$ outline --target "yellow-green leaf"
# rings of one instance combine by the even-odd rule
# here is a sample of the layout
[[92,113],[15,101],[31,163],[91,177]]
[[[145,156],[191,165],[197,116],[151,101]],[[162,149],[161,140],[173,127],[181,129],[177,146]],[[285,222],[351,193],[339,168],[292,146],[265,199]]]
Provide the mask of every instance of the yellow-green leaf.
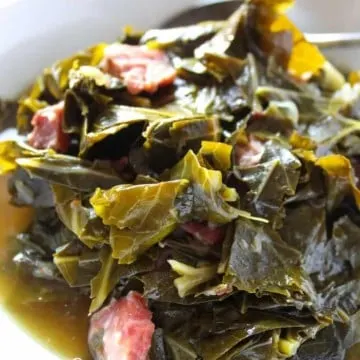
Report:
[[118,266],[116,260],[112,256],[110,247],[102,247],[100,254],[100,260],[102,264],[101,268],[99,272],[91,281],[91,299],[92,299],[89,311],[90,314],[94,312],[100,308],[103,304],[110,293],[119,281],[119,277],[116,273],[117,267]]
[[360,189],[356,186],[354,177],[353,173],[353,169],[349,159],[341,155],[333,154],[335,155],[330,155],[319,158],[314,164],[322,168],[331,176],[346,178],[348,179],[353,191],[353,195],[356,201],[358,207],[360,208]]
[[122,185],[116,186],[108,190],[97,189],[91,198],[90,201],[97,215],[103,219],[104,224],[117,226],[120,229],[128,228],[140,231],[152,231],[160,229],[163,225],[167,223],[168,218],[174,216],[170,213],[173,208],[176,197],[188,186],[188,180],[176,180],[154,184],[136,185]]
[[112,256],[117,259],[119,264],[132,264],[138,257],[138,256],[146,252],[151,247],[159,242],[176,229],[177,224],[174,218],[168,216],[167,220],[163,223],[162,227],[155,230],[143,232],[129,229],[120,229],[115,226],[111,226],[110,235],[110,244],[113,250]]
[[224,143],[219,142],[207,141],[202,141],[200,150],[198,154],[199,156],[203,156],[206,158],[210,158],[211,162],[216,170],[225,171],[229,170],[231,166],[231,160],[232,146]]
[[24,143],[13,141],[4,141],[0,143],[0,175],[4,175],[14,170],[18,167],[16,160],[21,157],[34,157],[45,153],[48,151],[38,150],[31,147]]

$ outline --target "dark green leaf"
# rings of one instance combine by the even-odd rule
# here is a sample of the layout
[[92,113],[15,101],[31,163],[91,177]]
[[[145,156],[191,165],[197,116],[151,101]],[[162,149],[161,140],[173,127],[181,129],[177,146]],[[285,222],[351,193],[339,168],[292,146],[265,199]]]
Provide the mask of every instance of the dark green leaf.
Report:
[[[144,146],[147,152],[148,160],[156,172],[161,172],[167,168],[171,167],[190,149],[196,152],[200,149],[202,141],[206,140],[211,141],[217,141],[219,137],[220,131],[219,124],[217,119],[200,115],[195,115],[190,117],[183,117],[171,118],[167,120],[152,122],[145,131],[144,136],[146,139]],[[163,156],[164,152],[168,155]]]
[[222,29],[215,34],[213,38],[203,44],[195,50],[195,54],[197,58],[201,58],[207,54],[225,54],[236,55],[241,58],[241,57],[245,57],[246,53],[244,47],[244,36],[240,36],[242,35],[246,12],[246,7],[240,6],[238,10],[233,13],[227,21],[225,25]]
[[20,242],[24,241],[29,244],[28,240],[37,247],[42,249],[42,254],[45,259],[49,259],[59,246],[61,246],[74,239],[75,237],[64,225],[59,218],[54,208],[38,207],[35,212],[32,224],[25,234],[20,234],[19,240]]
[[271,360],[277,360],[281,358],[276,356],[274,343],[275,341],[274,336],[267,337],[256,339],[256,336],[246,343],[241,343],[223,356],[218,360]]
[[[150,109],[115,105],[110,105],[94,119],[91,128],[86,131],[81,140],[80,147],[80,155],[83,156],[101,158],[101,153],[107,153],[105,149],[110,148],[111,144],[102,144],[102,148],[92,148],[101,142],[110,142],[108,138],[116,136],[116,141],[122,144],[121,149],[122,153],[117,152],[116,155],[119,157],[128,153],[130,148],[137,140],[141,138],[142,132],[148,124],[156,121],[161,122],[173,115],[167,112],[162,112]],[[107,146],[104,150],[104,146]]]
[[33,116],[36,111],[50,104],[54,104],[63,98],[65,90],[69,87],[69,78],[70,70],[83,65],[98,65],[102,58],[104,49],[106,45],[101,43],[82,52],[80,52],[69,58],[58,61],[49,68],[44,69],[42,75],[37,79],[30,92],[21,99],[17,115],[17,127],[20,133],[25,133],[30,131],[31,127],[30,123]]
[[99,268],[99,256],[98,252],[93,252],[88,250],[76,255],[67,255],[67,249],[63,247],[58,249],[54,256],[54,262],[57,267],[67,282],[70,286],[75,287],[89,286],[91,280],[96,274]]
[[31,178],[27,172],[20,168],[15,171],[11,177],[8,182],[8,190],[11,195],[11,204],[17,206],[32,206],[36,208],[39,207],[54,207],[54,202],[53,197],[50,186],[47,182],[41,179],[37,178]]
[[206,21],[208,22],[203,22],[190,26],[166,29],[154,29],[146,32],[141,39],[141,43],[147,43],[148,46],[159,48],[177,48],[181,49],[188,45],[193,46],[209,37],[225,26],[223,21]]
[[259,164],[245,167],[235,167],[235,173],[236,177],[247,184],[250,190],[247,194],[248,200],[258,215],[267,219],[274,223],[276,228],[281,222],[281,218],[284,216],[283,211],[283,204],[286,197],[295,195],[296,190],[300,175],[301,162],[287,149],[275,141],[270,141],[265,144],[264,151],[260,159]]
[[320,273],[324,270],[322,262],[320,259],[324,259],[323,251],[326,251],[327,236],[326,227],[326,211],[324,201],[317,202],[313,201],[311,202],[301,203],[295,207],[289,207],[286,211],[287,216],[284,220],[283,226],[279,231],[283,239],[288,245],[301,252],[303,261],[304,268],[308,274]]
[[[193,114],[204,114],[208,116],[216,115],[222,120],[229,122],[233,122],[237,113],[240,117],[244,117],[249,112],[249,102],[244,92],[239,90],[239,86],[236,85],[232,79],[226,79],[220,88],[217,84],[202,86],[200,87],[192,83],[186,83],[182,84],[176,89],[175,94],[177,109],[180,109],[189,111]],[[244,82],[244,87],[248,86],[247,77],[245,76],[239,79]]]
[[225,277],[225,281],[232,282],[238,289],[246,291],[250,293],[276,293],[288,296],[293,292],[299,292],[307,295],[311,290],[310,286],[304,278],[301,269],[301,253],[294,248],[285,243],[277,232],[271,229],[269,225],[261,225],[245,220],[237,220],[233,244],[231,249],[229,261]]
[[170,334],[165,336],[165,340],[168,348],[173,360],[197,360],[198,356],[192,346],[185,340],[180,337]]
[[153,334],[152,343],[150,351],[150,360],[167,360],[167,354],[165,344],[164,334],[163,329],[159,328],[157,328]]
[[343,325],[338,323],[333,324],[318,333],[315,339],[310,340],[304,343],[300,348],[298,352],[291,360],[340,360],[344,359],[345,351],[343,344]]
[[0,99],[0,130],[2,131],[8,128],[13,128],[16,124],[16,114],[18,106],[18,104],[16,101],[4,100]]
[[180,297],[177,290],[174,285],[174,281],[177,277],[175,273],[170,270],[164,271],[155,271],[147,273],[139,277],[144,286],[144,294],[148,299],[162,303],[186,305],[198,304],[207,303],[211,302],[215,300],[221,300],[221,298],[202,296],[195,297],[191,296],[183,298]]
[[333,238],[335,246],[336,255],[350,263],[352,268],[355,273],[359,270],[360,260],[357,255],[360,250],[360,228],[352,222],[347,216],[341,218],[334,224],[333,233]]
[[29,158],[19,157],[16,159],[16,163],[27,171],[32,175],[42,178],[52,183],[63,185],[75,190],[85,191],[94,191],[97,187],[108,188],[123,182],[121,178],[117,176],[114,170],[107,166],[103,166],[99,163],[92,163],[75,157],[55,154],[50,154],[40,157],[35,157]]
[[56,209],[59,217],[65,226],[70,230],[86,245],[90,248],[93,248],[96,244],[109,243],[109,228],[103,224],[100,218],[99,219],[91,208],[84,206],[84,199],[80,194],[62,185],[53,185],[52,188],[54,195],[56,205]]
[[[200,343],[200,354],[206,359],[211,360],[230,359],[225,355],[232,349],[242,341],[251,336],[270,330],[280,328],[295,327],[299,324],[290,320],[273,317],[266,319],[266,315],[263,319],[252,319],[248,322],[244,321],[243,328],[236,330],[232,330],[208,339]],[[257,358],[251,358],[255,360]]]

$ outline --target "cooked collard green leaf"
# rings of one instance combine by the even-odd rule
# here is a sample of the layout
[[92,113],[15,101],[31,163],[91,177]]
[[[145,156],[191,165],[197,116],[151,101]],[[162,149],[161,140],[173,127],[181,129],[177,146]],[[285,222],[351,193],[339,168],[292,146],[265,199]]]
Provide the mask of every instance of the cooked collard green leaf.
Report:
[[276,141],[270,141],[264,144],[264,150],[260,156],[259,162],[248,166],[239,165],[235,167],[235,176],[248,185],[249,191],[246,195],[251,207],[255,210],[257,215],[269,220],[273,223],[275,227],[278,227],[282,217],[284,217],[283,210],[284,200],[288,197],[295,195],[296,190],[300,175],[301,162],[291,152]]
[[167,235],[175,229],[177,222],[176,213],[174,205],[176,197],[182,193],[188,185],[188,180],[173,180],[175,181],[163,182],[154,184],[136,185],[120,185],[108,190],[97,189],[90,201],[96,213],[102,220],[104,224],[110,226],[110,242],[113,249],[113,256],[119,260],[119,263],[131,263],[141,254],[149,248],[160,241]]
[[53,154],[54,155],[49,154],[41,157],[35,157],[27,158],[19,157],[16,159],[16,163],[27,171],[32,175],[42,178],[52,183],[63,185],[75,190],[85,191],[83,192],[92,191],[98,187],[109,188],[124,181],[117,175],[113,169],[108,166],[104,166],[100,163],[96,164],[82,160],[76,157]]
[[[251,218],[251,214],[245,211],[237,209],[226,202],[222,195],[225,191],[232,191],[223,184],[221,172],[216,170],[208,169],[200,165],[199,161],[195,154],[190,150],[180,162],[175,167],[170,170],[169,175],[170,179],[188,179],[190,182],[190,187],[183,197],[183,199],[179,204],[183,211],[186,209],[187,214],[193,219],[221,224],[227,223],[239,217]],[[237,197],[236,193],[233,202]],[[184,201],[186,205],[181,205]]]
[[16,169],[18,165],[17,164],[17,159],[21,157],[35,157],[40,155],[44,155],[47,151],[38,150],[31,147],[24,143],[10,140],[6,141],[0,142],[0,174],[4,175]]
[[[354,360],[359,349],[360,269],[360,90],[357,73],[351,73],[346,84],[344,78],[284,14],[294,0],[246,0],[227,20],[202,22],[195,25],[136,32],[126,27],[123,37],[114,45],[99,44],[47,68],[28,92],[20,99],[17,114],[17,129],[20,136],[5,133],[0,144],[0,174],[12,173],[8,186],[12,204],[31,208],[34,218],[27,231],[17,235],[11,256],[17,275],[36,282],[30,295],[17,285],[16,292],[25,304],[39,302],[53,303],[57,314],[67,288],[71,286],[71,296],[85,298],[90,307],[90,345],[106,357],[113,346],[117,357],[157,360]],[[47,144],[64,135],[68,144],[58,153],[51,149],[38,149],[27,144]],[[15,104],[0,100],[0,120],[14,116]],[[72,300],[64,306],[77,323],[88,323],[87,317],[72,316]],[[61,116],[50,111],[35,112],[56,104],[61,104]],[[137,300],[142,311],[132,310],[131,297]],[[142,331],[142,316],[146,314],[149,329]]]
[[308,295],[312,290],[303,275],[300,265],[301,257],[301,253],[294,248],[284,242],[276,231],[272,230],[270,226],[257,224],[250,221],[241,219],[237,220],[234,237],[234,241],[231,248],[229,260],[225,276],[225,281],[233,284],[240,290],[244,290],[250,293],[269,293],[282,294],[290,298],[292,292],[297,292],[301,294]]

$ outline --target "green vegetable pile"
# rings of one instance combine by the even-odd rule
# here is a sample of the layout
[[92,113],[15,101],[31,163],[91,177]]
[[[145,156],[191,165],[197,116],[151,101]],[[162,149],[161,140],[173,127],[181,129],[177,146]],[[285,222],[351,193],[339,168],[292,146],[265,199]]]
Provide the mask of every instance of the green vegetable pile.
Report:
[[[18,134],[29,134],[32,117],[37,110],[65,100],[63,131],[71,135],[71,145],[65,155],[50,149],[38,150],[21,140],[0,142],[0,171],[13,173],[9,186],[13,205],[34,207],[34,223],[26,234],[22,234],[23,251],[29,258],[35,276],[44,276],[36,267],[46,268],[46,276],[88,293],[92,300],[89,313],[94,313],[112,298],[125,295],[131,290],[141,291],[148,301],[156,327],[150,359],[209,360],[281,359],[306,360],[345,359],[348,349],[359,341],[360,269],[360,191],[358,187],[360,172],[360,81],[354,72],[347,81],[283,14],[292,0],[248,0],[226,21],[201,23],[181,28],[153,30],[140,34],[127,31],[120,41],[165,51],[178,74],[175,83],[152,94],[131,95],[121,80],[103,72],[98,68],[107,44],[100,44],[47,68],[28,94],[20,99],[17,115]],[[117,172],[116,163],[125,158],[125,166]]]

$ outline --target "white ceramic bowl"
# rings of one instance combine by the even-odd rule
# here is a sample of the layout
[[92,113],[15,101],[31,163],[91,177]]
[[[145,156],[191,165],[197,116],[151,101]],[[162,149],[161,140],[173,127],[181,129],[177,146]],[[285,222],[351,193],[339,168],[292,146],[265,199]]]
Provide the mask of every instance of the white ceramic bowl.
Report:
[[[0,0],[0,97],[14,97],[34,79],[46,65],[75,51],[100,41],[110,41],[116,38],[125,24],[132,24],[135,28],[144,29],[156,25],[170,15],[195,3],[206,2],[205,0],[59,0]],[[360,0],[298,0],[298,4],[291,12],[291,16],[304,31],[360,31]],[[58,358],[51,354],[24,332],[0,308],[0,359],[24,359],[51,360]],[[360,46],[358,50],[348,50],[344,52],[330,52],[337,62],[360,70]]]

